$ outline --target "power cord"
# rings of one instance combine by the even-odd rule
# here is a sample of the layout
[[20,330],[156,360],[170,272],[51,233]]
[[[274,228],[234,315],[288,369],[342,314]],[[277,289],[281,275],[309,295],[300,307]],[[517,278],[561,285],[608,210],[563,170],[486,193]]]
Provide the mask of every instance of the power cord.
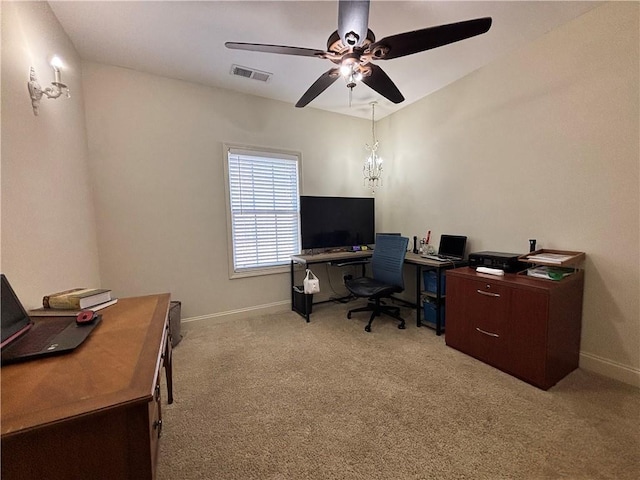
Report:
[[341,304],[347,303],[351,301],[355,298],[347,289],[347,294],[341,294],[336,291],[331,281],[331,277],[329,269],[329,264],[325,264],[326,275],[328,280],[331,291],[334,293],[335,297],[329,299],[332,301],[338,303],[343,303]]

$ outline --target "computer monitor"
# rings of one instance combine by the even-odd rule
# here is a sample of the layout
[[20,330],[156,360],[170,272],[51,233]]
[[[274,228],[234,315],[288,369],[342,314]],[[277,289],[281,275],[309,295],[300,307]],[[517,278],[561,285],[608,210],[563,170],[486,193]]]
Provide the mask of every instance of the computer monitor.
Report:
[[355,246],[373,244],[375,240],[375,207],[374,198],[342,197],[300,196],[300,214],[302,245],[302,249],[311,249]]

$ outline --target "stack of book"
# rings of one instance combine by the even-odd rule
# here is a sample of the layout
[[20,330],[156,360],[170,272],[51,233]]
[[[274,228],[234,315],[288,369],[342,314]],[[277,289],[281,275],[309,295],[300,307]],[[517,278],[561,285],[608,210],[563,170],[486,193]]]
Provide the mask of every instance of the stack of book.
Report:
[[111,290],[107,289],[76,288],[69,290],[55,293],[43,296],[43,307],[28,311],[31,316],[73,316],[83,310],[90,310],[97,311],[107,307],[116,303],[117,299],[111,297]]

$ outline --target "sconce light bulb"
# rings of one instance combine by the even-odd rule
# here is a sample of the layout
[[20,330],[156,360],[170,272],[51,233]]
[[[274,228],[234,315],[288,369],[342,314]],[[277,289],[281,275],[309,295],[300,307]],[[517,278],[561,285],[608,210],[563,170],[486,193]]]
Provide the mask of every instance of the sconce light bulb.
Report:
[[55,56],[51,59],[50,64],[54,71],[54,83],[53,81],[54,86],[62,86],[65,84],[62,84],[61,79],[61,74],[59,69],[63,67],[63,63],[61,60],[58,56]]
[[63,67],[63,64],[61,60],[58,56],[54,56],[51,60],[50,65],[55,69],[59,69]]

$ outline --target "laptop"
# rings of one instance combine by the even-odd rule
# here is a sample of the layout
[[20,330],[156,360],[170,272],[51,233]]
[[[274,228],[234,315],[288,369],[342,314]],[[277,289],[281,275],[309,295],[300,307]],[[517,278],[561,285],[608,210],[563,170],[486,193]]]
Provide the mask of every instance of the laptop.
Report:
[[4,274],[1,274],[1,326],[0,330],[1,336],[1,364],[13,363],[71,352],[84,342],[101,321],[101,315],[91,322],[80,324],[76,322],[76,316],[68,317],[39,317],[35,322],[30,318],[8,281]]
[[442,234],[437,255],[422,254],[421,256],[428,259],[442,262],[449,261],[462,261],[464,257],[467,239],[467,236]]

